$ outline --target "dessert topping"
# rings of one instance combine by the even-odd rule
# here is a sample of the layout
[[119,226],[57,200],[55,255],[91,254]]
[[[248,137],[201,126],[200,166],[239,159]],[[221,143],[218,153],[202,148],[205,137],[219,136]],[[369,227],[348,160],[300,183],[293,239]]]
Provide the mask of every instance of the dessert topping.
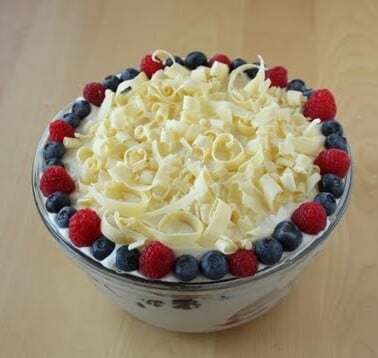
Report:
[[325,229],[327,222],[327,215],[325,209],[317,202],[307,202],[300,205],[293,213],[291,218],[294,223],[298,226],[300,230],[311,235],[315,235]]
[[337,109],[335,101],[333,96],[331,92],[327,89],[318,89],[311,94],[309,98],[304,107],[303,113],[307,117],[314,119],[318,118],[323,121],[327,121],[335,118]]

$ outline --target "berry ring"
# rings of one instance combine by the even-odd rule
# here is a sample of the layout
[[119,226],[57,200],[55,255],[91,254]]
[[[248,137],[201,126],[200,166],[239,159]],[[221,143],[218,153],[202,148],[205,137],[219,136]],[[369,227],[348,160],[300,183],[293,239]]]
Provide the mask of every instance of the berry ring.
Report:
[[262,58],[251,64],[239,58],[231,61],[227,55],[219,54],[209,59],[201,52],[195,51],[182,58],[160,50],[142,58],[139,69],[127,68],[120,73],[107,76],[102,82],[93,82],[85,85],[82,96],[73,103],[71,110],[49,124],[49,136],[39,156],[43,163],[39,181],[39,189],[44,198],[44,205],[52,220],[67,242],[93,260],[121,275],[132,275],[151,280],[194,282],[249,277],[302,250],[326,230],[345,192],[345,179],[351,167],[348,144],[340,123],[335,120],[337,109],[334,97],[328,89],[311,89],[300,79],[288,80],[288,71],[282,66],[266,67]]

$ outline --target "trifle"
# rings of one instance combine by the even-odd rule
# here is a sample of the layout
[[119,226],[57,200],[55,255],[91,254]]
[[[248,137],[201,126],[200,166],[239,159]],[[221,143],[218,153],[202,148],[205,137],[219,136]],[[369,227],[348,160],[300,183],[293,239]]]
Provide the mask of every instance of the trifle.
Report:
[[138,69],[130,67],[99,82],[86,84],[81,96],[55,116],[42,137],[36,152],[33,173],[33,187],[37,206],[45,223],[60,245],[113,301],[137,317],[155,325],[179,331],[208,331],[227,328],[248,321],[274,306],[288,291],[293,280],[319,249],[344,212],[351,185],[350,152],[341,124],[336,119],[336,103],[329,89],[311,89],[300,79],[288,80],[287,70],[282,66],[267,67],[262,57],[250,64],[239,58],[231,61],[227,55],[219,54],[209,59],[201,52],[195,51],[182,58],[158,49],[153,54],[144,56]]

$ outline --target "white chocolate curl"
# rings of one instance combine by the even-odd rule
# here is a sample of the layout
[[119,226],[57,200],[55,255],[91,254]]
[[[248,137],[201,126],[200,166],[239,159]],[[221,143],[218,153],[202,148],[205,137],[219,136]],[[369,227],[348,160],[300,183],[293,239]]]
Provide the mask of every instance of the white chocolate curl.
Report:
[[[202,67],[190,71],[175,62],[172,55],[162,50],[156,50],[152,56],[161,60],[172,58],[173,65],[157,72],[149,81],[143,72],[133,79],[120,84],[116,94],[108,90],[97,117],[82,128],[81,132],[64,142],[75,161],[72,165],[78,174],[78,205],[94,208],[102,217],[102,233],[116,243],[127,243],[134,247],[141,247],[150,240],[160,240],[174,249],[217,249],[229,255],[239,248],[251,248],[251,242],[266,232],[259,226],[266,218],[276,214],[281,207],[312,199],[320,176],[312,161],[321,149],[323,140],[319,130],[319,121],[308,122],[301,112],[305,99],[300,92],[288,91],[270,86],[270,80],[266,80],[264,62],[259,55],[260,65],[244,65],[229,73],[226,65],[216,62],[210,68]],[[243,71],[252,68],[259,68],[256,77],[250,81]]]

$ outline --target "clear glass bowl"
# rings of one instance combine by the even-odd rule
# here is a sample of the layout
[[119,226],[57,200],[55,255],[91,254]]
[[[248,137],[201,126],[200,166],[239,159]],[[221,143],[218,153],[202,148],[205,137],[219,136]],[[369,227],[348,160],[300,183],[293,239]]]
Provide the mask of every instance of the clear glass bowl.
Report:
[[[289,292],[292,284],[302,270],[321,249],[340,220],[346,210],[351,191],[353,170],[352,166],[345,180],[345,192],[339,200],[336,212],[329,218],[330,223],[327,229],[302,250],[296,250],[275,265],[261,269],[254,277],[244,278],[230,278],[212,282],[200,283],[190,283],[153,281],[126,274],[122,275],[104,267],[99,263],[93,260],[65,241],[54,222],[50,218],[45,208],[43,197],[39,189],[39,180],[43,166],[42,149],[48,137],[47,129],[42,136],[36,150],[32,171],[32,189],[37,208],[44,223],[58,244],[73,261],[82,269],[101,291],[105,293],[111,301],[134,316],[150,324],[174,331],[191,332],[207,332],[220,330],[239,325],[253,319],[272,308]],[[69,104],[53,118],[58,118],[69,110],[73,104]]]

